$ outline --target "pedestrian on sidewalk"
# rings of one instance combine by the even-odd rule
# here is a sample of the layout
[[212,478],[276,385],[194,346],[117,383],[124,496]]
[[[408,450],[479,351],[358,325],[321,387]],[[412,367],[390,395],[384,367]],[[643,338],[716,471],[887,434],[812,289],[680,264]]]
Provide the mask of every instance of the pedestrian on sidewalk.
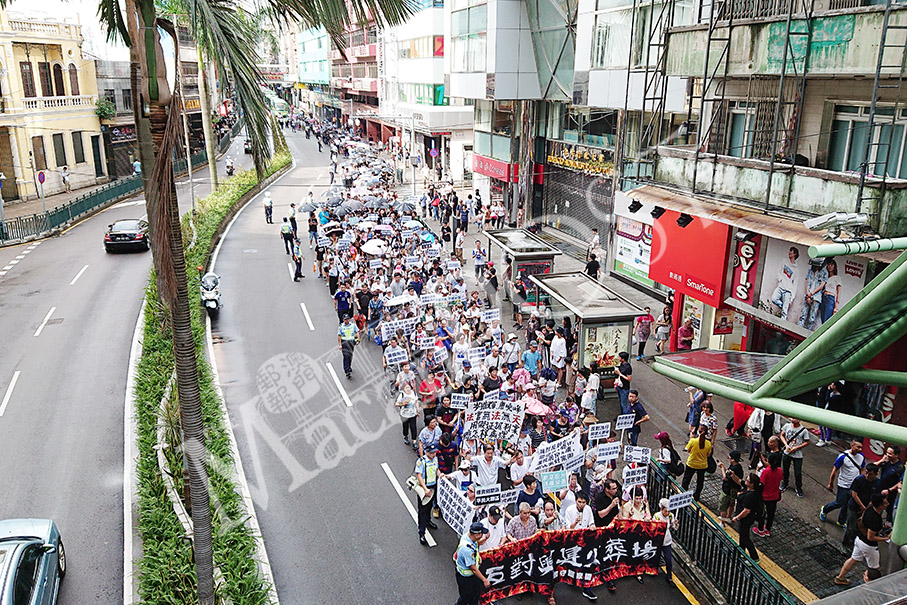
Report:
[[853,549],[858,530],[858,520],[870,505],[870,499],[873,493],[879,492],[878,467],[875,463],[869,463],[864,468],[861,474],[854,479],[850,489],[850,496],[847,508],[848,511],[846,529],[842,542],[845,549],[849,550]]
[[67,166],[63,166],[61,172],[61,176],[62,180],[66,193],[71,193],[72,188],[70,180],[71,176]]
[[670,307],[665,306],[661,315],[657,318],[655,322],[656,352],[660,354],[667,352],[666,346],[670,337],[672,325],[672,319]]
[[592,235],[589,242],[587,246],[587,256],[590,260],[594,260],[595,256],[594,255],[596,250],[600,248],[600,241],[597,228],[592,228]]
[[712,450],[712,444],[707,438],[707,427],[701,425],[698,430],[698,437],[692,437],[687,444],[686,449],[688,453],[688,457],[682,481],[682,488],[686,491],[689,487],[693,476],[695,473],[697,480],[694,494],[694,498],[698,501],[702,491],[705,474],[708,467],[708,458]]
[[799,419],[793,418],[781,428],[780,437],[784,446],[782,461],[783,475],[783,480],[780,490],[784,491],[788,488],[790,480],[790,468],[793,464],[795,482],[795,492],[798,497],[803,498],[802,483],[802,477],[803,449],[810,444],[810,433],[806,428],[801,426]]
[[646,343],[650,336],[651,332],[651,327],[655,319],[651,314],[650,307],[646,306],[644,309],[645,313],[637,317],[634,322],[634,335],[637,345],[637,361],[642,361],[645,356],[645,349]]
[[465,240],[465,233],[463,228],[458,229],[454,245],[456,258],[462,263],[463,261],[463,251]]
[[596,255],[592,254],[588,262],[585,267],[584,271],[591,277],[597,280],[600,267],[600,263],[596,259]]
[[837,487],[835,500],[823,506],[820,510],[819,516],[821,521],[826,522],[828,514],[837,509],[841,509],[837,523],[839,527],[845,527],[847,511],[846,506],[850,497],[850,489],[854,479],[859,475],[865,463],[865,459],[862,453],[862,441],[853,440],[848,451],[843,452],[835,459],[826,488],[834,493],[833,485]]
[[474,272],[476,281],[481,285],[483,281],[485,266],[486,266],[487,252],[482,246],[480,241],[476,239],[474,249],[472,252],[472,257],[474,264]]
[[630,390],[628,394],[628,413],[634,414],[634,423],[627,433],[628,438],[631,445],[636,446],[638,442],[638,437],[641,430],[641,425],[650,420],[650,418],[638,396],[637,390]]
[[672,573],[673,566],[672,561],[672,543],[671,529],[678,529],[678,521],[674,513],[668,510],[669,502],[669,498],[662,498],[659,502],[659,511],[653,515],[653,520],[657,522],[662,522],[666,523],[666,530],[660,557],[664,559],[666,576],[665,581],[673,584]]
[[737,499],[736,508],[736,514],[731,520],[738,523],[739,544],[741,548],[746,550],[751,558],[755,563],[759,563],[759,555],[752,540],[751,529],[763,513],[762,492],[762,485],[757,473],[750,472],[744,483],[745,489]]
[[618,396],[621,414],[625,415],[629,413],[628,396],[632,379],[632,367],[629,361],[629,354],[623,351],[619,353],[620,364],[614,369],[617,376],[614,381],[614,387]]
[[768,457],[768,465],[761,471],[760,480],[763,485],[763,500],[765,511],[762,519],[752,529],[753,533],[762,537],[768,537],[773,523],[778,503],[781,499],[780,486],[783,474],[781,467],[781,453],[773,452]]
[[720,520],[725,523],[731,523],[731,518],[739,492],[744,483],[744,473],[743,468],[740,462],[742,457],[740,451],[734,450],[729,453],[729,466],[725,467],[721,461],[717,461],[717,466],[720,471],[723,478],[722,483],[722,494],[719,501],[718,511]]
[[878,546],[879,542],[890,542],[890,537],[879,536],[883,526],[882,515],[888,505],[887,498],[881,493],[871,496],[871,506],[862,514],[859,533],[856,539],[851,556],[845,561],[839,573],[834,579],[835,585],[846,586],[850,584],[850,580],[845,577],[858,561],[866,562],[867,570],[863,580],[877,579],[882,576],[879,569],[880,559]]

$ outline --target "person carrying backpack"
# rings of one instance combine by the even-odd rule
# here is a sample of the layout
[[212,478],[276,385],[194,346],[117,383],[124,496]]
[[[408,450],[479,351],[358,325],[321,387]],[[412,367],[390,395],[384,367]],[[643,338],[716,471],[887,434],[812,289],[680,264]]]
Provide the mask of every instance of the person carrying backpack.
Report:
[[661,446],[656,453],[656,460],[663,465],[666,470],[673,476],[679,476],[683,474],[684,468],[680,455],[676,452],[671,439],[667,432],[658,432],[653,437],[660,442]]

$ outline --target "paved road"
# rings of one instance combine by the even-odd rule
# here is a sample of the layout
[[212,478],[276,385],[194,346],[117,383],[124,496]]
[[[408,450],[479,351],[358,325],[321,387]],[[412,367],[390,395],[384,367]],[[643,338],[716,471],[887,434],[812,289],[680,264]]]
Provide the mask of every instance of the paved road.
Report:
[[[48,517],[58,522],[66,545],[69,567],[59,601],[62,605],[109,604],[122,602],[123,538],[122,510],[124,397],[129,349],[151,263],[151,253],[105,254],[102,233],[113,220],[144,216],[143,197],[119,204],[87,219],[62,235],[39,243],[0,249],[0,268],[21,257],[0,281],[0,403],[17,377],[5,408],[0,410],[0,484],[4,487],[0,505],[0,517]],[[196,194],[204,195],[210,189],[206,173],[197,173]],[[189,208],[188,185],[178,186],[182,212]]]
[[[313,184],[326,184],[327,153],[320,155],[312,142],[291,134],[288,139],[298,167],[270,188],[275,204],[275,225],[266,225],[259,205],[253,202],[238,218],[224,242],[217,264],[225,306],[213,328],[218,368],[280,596],[285,603],[442,603],[457,600],[452,558],[457,536],[444,524],[431,533],[439,546],[427,549],[419,544],[415,524],[383,467],[401,484],[412,471],[415,456],[401,441],[399,418],[381,394],[380,348],[366,344],[357,348],[352,381],[343,377],[336,337],[337,321],[325,283],[312,275],[311,254],[306,260],[306,279],[294,284],[277,227],[290,202],[298,201]],[[619,582],[619,596],[664,603],[686,603],[677,589],[651,578],[642,587],[630,579]],[[577,589],[558,587],[559,603],[584,603]],[[543,602],[540,598],[527,597],[524,602]],[[403,493],[407,501],[414,502],[409,492]]]

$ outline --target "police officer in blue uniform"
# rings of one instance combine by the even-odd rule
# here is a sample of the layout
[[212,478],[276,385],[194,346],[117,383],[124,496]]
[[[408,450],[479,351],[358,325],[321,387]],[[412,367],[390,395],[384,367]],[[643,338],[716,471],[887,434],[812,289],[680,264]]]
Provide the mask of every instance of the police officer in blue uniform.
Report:
[[351,378],[351,365],[355,346],[359,341],[359,330],[355,323],[352,322],[349,314],[344,314],[343,320],[338,329],[338,342],[343,358],[343,368],[347,378]]

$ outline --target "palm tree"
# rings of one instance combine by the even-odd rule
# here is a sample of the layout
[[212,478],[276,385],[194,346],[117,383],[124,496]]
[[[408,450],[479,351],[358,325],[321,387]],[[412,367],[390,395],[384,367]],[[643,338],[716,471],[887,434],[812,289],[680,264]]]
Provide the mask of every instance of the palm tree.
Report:
[[[133,104],[148,216],[152,226],[153,256],[160,298],[170,313],[182,429],[189,474],[189,488],[194,529],[194,554],[200,605],[214,605],[212,532],[202,411],[185,260],[172,167],[172,150],[180,134],[179,98],[169,90],[165,75],[163,54],[157,27],[172,28],[171,24],[157,15],[154,0],[125,0],[122,11],[118,0],[99,0],[99,15],[111,39],[120,39],[130,47]],[[231,76],[246,122],[258,178],[263,179],[269,154],[267,110],[259,86],[261,78],[256,66],[253,37],[240,15],[244,12],[240,0],[184,0],[192,34],[202,48],[210,48],[218,59],[219,77]],[[308,27],[324,26],[342,49],[344,30],[354,23],[365,23],[370,15],[380,26],[401,24],[413,10],[412,0],[261,0],[281,22],[297,21]],[[3,6],[10,0],[0,0]]]

